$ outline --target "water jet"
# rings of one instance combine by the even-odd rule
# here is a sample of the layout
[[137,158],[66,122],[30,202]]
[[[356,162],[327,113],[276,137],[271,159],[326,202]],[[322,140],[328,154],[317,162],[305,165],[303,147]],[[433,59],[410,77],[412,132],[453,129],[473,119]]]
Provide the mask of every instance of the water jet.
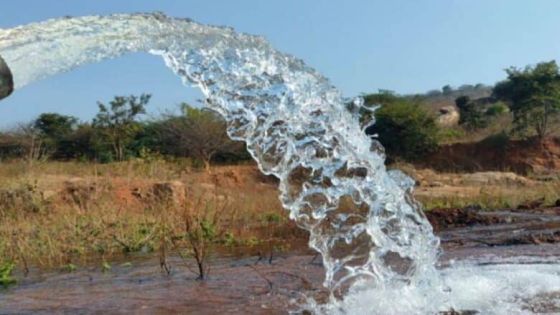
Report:
[[[5,61],[0,62],[0,99],[32,82],[87,64],[138,52],[146,52],[162,57],[166,65],[187,84],[198,87],[208,100],[207,104],[226,119],[230,137],[246,142],[249,151],[263,173],[279,178],[280,198],[291,218],[310,233],[309,246],[321,254],[325,275],[324,287],[331,293],[327,304],[319,305],[309,301],[310,307],[315,313],[337,314],[434,314],[451,309],[473,309],[485,314],[525,314],[519,295],[535,296],[552,291],[560,291],[560,269],[558,263],[528,269],[525,265],[492,266],[486,268],[472,264],[452,266],[442,271],[436,268],[440,253],[439,240],[411,192],[415,182],[403,172],[386,170],[384,152],[381,145],[367,136],[360,125],[358,110],[348,111],[347,102],[329,80],[293,56],[276,51],[264,38],[236,32],[229,28],[201,25],[190,20],[169,18],[160,14],[114,15],[55,19],[0,31],[0,51]],[[499,292],[505,292],[499,300],[492,297]]]

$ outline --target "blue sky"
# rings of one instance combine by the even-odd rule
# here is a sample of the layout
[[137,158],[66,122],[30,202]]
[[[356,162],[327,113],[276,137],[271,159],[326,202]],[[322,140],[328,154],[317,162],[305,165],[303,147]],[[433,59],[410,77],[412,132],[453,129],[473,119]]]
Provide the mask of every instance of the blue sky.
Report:
[[[137,0],[132,1],[116,0],[27,0],[0,1],[0,29],[60,16],[160,11],[175,17],[189,17],[199,22],[231,26],[241,31],[265,36],[277,49],[295,55],[327,76],[347,97],[384,88],[403,93],[421,92],[448,84],[456,86],[466,83],[493,83],[504,78],[503,68],[513,65],[519,67],[545,60],[557,59],[560,55],[560,1],[554,0],[350,0],[343,1],[325,0],[236,0],[163,0],[159,1]],[[56,112],[73,115],[85,120],[91,119],[97,110],[96,100],[108,101],[115,95],[124,95],[148,92],[155,95],[149,109],[153,115],[175,108],[182,101],[193,101],[200,96],[193,89],[185,87],[166,69],[157,57],[139,54],[88,66],[35,83],[16,92],[12,97],[0,102],[0,129],[12,126],[17,122],[28,121],[42,112]]]

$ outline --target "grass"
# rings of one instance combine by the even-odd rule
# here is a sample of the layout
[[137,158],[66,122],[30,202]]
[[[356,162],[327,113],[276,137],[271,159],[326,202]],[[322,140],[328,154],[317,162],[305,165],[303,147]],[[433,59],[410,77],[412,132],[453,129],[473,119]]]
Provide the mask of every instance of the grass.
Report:
[[15,284],[17,282],[15,278],[11,275],[15,267],[15,264],[11,262],[5,262],[1,264],[0,265],[0,286],[6,288],[11,285]]
[[498,187],[491,185],[478,187],[477,192],[460,196],[450,194],[446,196],[418,196],[415,198],[423,204],[425,209],[430,210],[436,208],[462,208],[468,206],[478,206],[482,209],[488,210],[503,209],[515,209],[524,204],[533,201],[542,200],[542,206],[554,206],[556,201],[560,199],[560,181],[539,183],[533,187],[518,187],[514,186],[508,187]]
[[[23,162],[0,163],[0,286],[14,284],[13,271],[17,268],[25,273],[33,267],[50,268],[64,272],[72,272],[84,266],[98,266],[103,272],[110,272],[112,263],[116,258],[134,253],[159,253],[163,263],[170,252],[181,253],[187,262],[210,259],[216,251],[246,252],[248,247],[260,248],[252,253],[264,257],[275,252],[289,250],[295,239],[305,241],[307,235],[288,219],[287,212],[281,207],[275,182],[262,177],[253,166],[229,166],[217,167],[210,173],[191,168],[187,161],[134,161],[100,165],[91,163],[69,162],[41,162],[30,166]],[[482,187],[474,194],[462,197],[451,195],[436,197],[418,197],[427,209],[458,207],[476,204],[486,209],[511,208],[526,201],[544,197],[547,205],[559,199],[560,185],[557,180],[531,187]],[[178,181],[183,185],[184,197],[175,202],[154,195],[154,183]],[[192,269],[198,274],[207,272],[194,264]]]
[[[560,178],[556,173],[549,176],[529,175],[525,178],[531,181],[531,185],[525,186],[505,183],[497,184],[490,183],[477,185],[460,183],[465,174],[452,172],[446,173],[425,173],[423,174],[424,179],[428,179],[427,184],[431,181],[439,182],[458,189],[445,192],[445,189],[439,190],[438,187],[428,189],[426,194],[421,187],[416,189],[415,198],[422,203],[425,209],[430,210],[436,208],[460,208],[474,205],[486,210],[505,209],[513,209],[525,203],[542,199],[543,206],[553,206],[560,197]],[[390,169],[397,169],[414,178],[422,170],[417,170],[412,164],[400,162],[389,166]],[[449,178],[460,181],[456,185]]]
[[487,127],[474,130],[466,130],[460,126],[457,126],[449,128],[443,128],[440,131],[440,145],[443,145],[457,143],[469,143],[481,141],[491,136],[504,133],[509,134],[512,127],[512,116],[508,113],[503,113],[492,119]]
[[[200,231],[194,230],[186,231],[184,225],[184,210],[197,211],[205,215],[221,208],[219,220],[213,218],[212,226],[208,225],[210,218],[202,217],[196,224],[215,231],[209,241],[219,247],[256,246],[277,239],[288,240],[303,235],[288,219],[278,200],[275,184],[251,181],[238,183],[233,173],[226,167],[224,172],[221,167],[211,174],[191,169],[179,163],[159,162],[156,166],[137,161],[102,165],[73,162],[62,163],[58,162],[37,163],[31,168],[26,168],[24,162],[0,163],[0,264],[12,262],[25,271],[30,265],[68,271],[76,270],[79,266],[97,264],[102,260],[101,269],[108,272],[109,262],[115,257],[137,252],[146,253],[161,251],[162,247],[187,253],[192,257],[192,243],[183,242],[190,233],[192,241],[196,242]],[[153,195],[152,186],[157,182],[166,182],[177,179],[183,183],[186,197],[178,203],[170,203]]]

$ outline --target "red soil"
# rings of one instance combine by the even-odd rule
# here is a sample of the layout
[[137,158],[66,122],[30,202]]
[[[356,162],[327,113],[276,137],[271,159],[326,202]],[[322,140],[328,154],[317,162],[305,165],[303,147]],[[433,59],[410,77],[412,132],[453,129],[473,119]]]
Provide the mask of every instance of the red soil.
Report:
[[505,142],[486,140],[474,143],[457,143],[443,146],[436,152],[419,163],[423,167],[432,168],[439,171],[465,171],[469,172],[480,171],[511,171],[525,175],[531,173],[548,173],[560,170],[560,138],[548,138],[541,142],[535,139],[519,140],[512,140]]

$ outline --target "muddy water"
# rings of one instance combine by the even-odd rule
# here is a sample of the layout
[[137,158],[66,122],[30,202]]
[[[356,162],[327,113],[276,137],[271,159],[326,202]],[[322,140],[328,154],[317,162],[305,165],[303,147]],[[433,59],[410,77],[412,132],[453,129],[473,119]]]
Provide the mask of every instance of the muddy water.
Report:
[[[303,292],[319,297],[325,294],[321,289],[324,270],[311,253],[301,249],[275,257],[272,264],[255,256],[242,258],[236,257],[224,257],[213,261],[210,279],[198,282],[195,275],[185,266],[185,262],[176,257],[170,257],[171,275],[161,271],[159,257],[141,256],[131,257],[119,262],[114,262],[111,270],[104,273],[98,268],[83,269],[70,273],[33,271],[16,286],[0,293],[0,314],[221,314],[286,314],[288,310],[295,310],[296,302],[301,299]],[[444,229],[439,233],[446,251],[440,261],[440,267],[444,268],[452,262],[467,260],[480,265],[501,264],[555,264],[560,263],[560,247],[558,243],[560,235],[560,213],[556,209],[547,211],[517,212],[504,211],[478,214],[492,217],[493,224],[480,224]],[[549,302],[560,298],[560,292],[545,296],[532,297],[527,303],[530,313],[560,314],[560,305]]]
[[180,259],[170,258],[172,269],[170,276],[160,270],[158,258],[137,258],[132,261],[132,266],[126,265],[113,266],[110,272],[103,273],[98,270],[83,270],[68,274],[54,273],[43,273],[40,278],[30,279],[0,295],[1,314],[74,314],[79,313],[104,314],[168,314],[172,313],[183,314],[285,314],[291,299],[300,297],[299,293],[319,286],[322,280],[323,270],[321,266],[312,262],[313,255],[290,255],[290,257],[277,257],[272,264],[257,262],[257,257],[241,259],[223,259],[214,263],[211,275],[206,281],[198,281],[193,273],[189,272]]

